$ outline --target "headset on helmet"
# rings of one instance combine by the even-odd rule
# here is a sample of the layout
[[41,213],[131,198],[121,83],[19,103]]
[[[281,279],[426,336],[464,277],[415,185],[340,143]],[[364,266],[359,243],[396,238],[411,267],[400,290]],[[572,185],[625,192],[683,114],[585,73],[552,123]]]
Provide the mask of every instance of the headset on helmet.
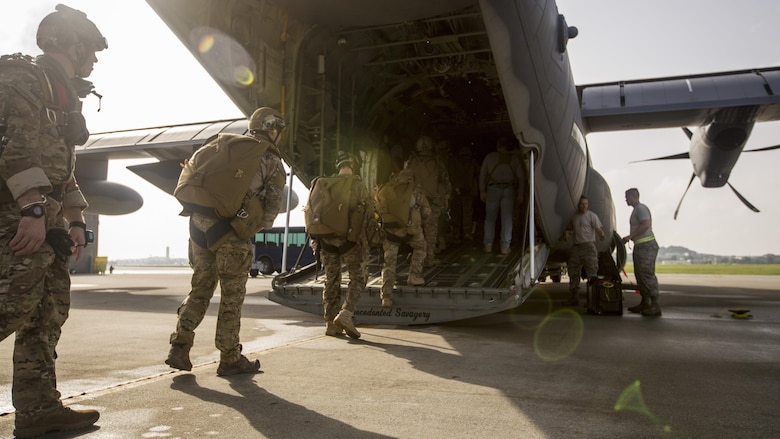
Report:
[[428,136],[422,136],[418,138],[416,144],[416,148],[417,152],[422,153],[428,153],[432,152],[434,147],[434,143],[432,138]]
[[108,48],[107,41],[92,21],[88,19],[85,13],[62,4],[58,4],[53,12],[44,17],[39,25],[36,38],[37,44],[43,51],[56,49],[63,50],[73,45],[80,44],[88,51],[93,52],[101,51]]
[[280,132],[286,127],[286,124],[280,113],[274,109],[269,107],[261,107],[254,111],[249,120],[248,127],[250,131],[270,131],[275,129]]
[[360,159],[356,156],[348,153],[344,151],[340,151],[337,158],[336,163],[336,170],[340,169],[343,166],[348,163],[354,172],[358,171],[361,165]]

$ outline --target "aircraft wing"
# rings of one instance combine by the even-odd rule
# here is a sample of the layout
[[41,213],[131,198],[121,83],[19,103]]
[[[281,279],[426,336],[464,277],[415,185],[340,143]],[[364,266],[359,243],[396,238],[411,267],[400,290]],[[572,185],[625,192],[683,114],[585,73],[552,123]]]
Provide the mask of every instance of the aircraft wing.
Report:
[[604,83],[577,86],[586,132],[596,132],[692,126],[699,126],[711,122],[714,114],[724,109],[742,107],[756,107],[755,122],[780,120],[780,67],[768,68],[695,75]]

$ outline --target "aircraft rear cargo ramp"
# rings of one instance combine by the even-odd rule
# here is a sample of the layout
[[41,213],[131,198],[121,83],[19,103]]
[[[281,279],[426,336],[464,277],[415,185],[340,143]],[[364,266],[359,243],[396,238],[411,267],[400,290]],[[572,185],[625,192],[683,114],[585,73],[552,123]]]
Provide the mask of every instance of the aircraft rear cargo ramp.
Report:
[[[515,287],[515,280],[512,276],[521,260],[521,251],[514,251],[507,255],[483,253],[480,246],[464,245],[440,256],[444,263],[425,269],[423,276],[427,282],[422,286],[406,286],[409,265],[403,258],[399,259],[396,284],[393,294],[393,307],[381,308],[380,290],[381,284],[381,262],[373,251],[369,262],[367,285],[354,314],[355,324],[376,324],[405,325],[428,324],[469,318],[510,309],[520,305],[531,291],[526,291],[522,297]],[[324,271],[313,264],[295,273],[279,275],[274,280],[269,300],[312,314],[323,315],[322,294],[325,278]],[[345,292],[349,280],[347,271],[343,269],[341,291]]]

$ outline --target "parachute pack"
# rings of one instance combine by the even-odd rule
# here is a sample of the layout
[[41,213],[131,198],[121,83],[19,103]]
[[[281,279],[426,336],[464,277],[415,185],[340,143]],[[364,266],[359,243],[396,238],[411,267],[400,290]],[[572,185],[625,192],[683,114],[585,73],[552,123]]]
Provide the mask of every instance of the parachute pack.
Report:
[[382,218],[384,228],[395,229],[403,228],[408,226],[411,203],[411,199],[414,186],[414,182],[390,180],[379,188],[377,192],[377,208]]
[[[252,180],[266,151],[271,143],[242,135],[223,133],[209,139],[184,164],[174,195],[189,213],[196,212],[215,215],[220,218],[233,218],[240,214],[240,210],[249,208],[244,202]],[[262,212],[251,212],[252,217],[262,217]]]
[[[43,127],[56,126],[65,126],[67,119],[67,114],[58,103],[58,97],[53,93],[54,85],[44,71],[35,61],[31,56],[18,53],[8,55],[4,55],[0,57],[0,75],[5,70],[17,69],[27,71],[34,75],[38,81],[42,96],[38,96],[24,86],[15,84],[11,86],[17,93],[40,111],[42,123]],[[0,119],[5,115],[0,114]]]
[[417,179],[417,183],[421,186],[426,196],[430,197],[434,197],[438,195],[439,185],[439,172],[437,160],[434,156],[415,155],[409,162],[407,167],[413,171]]
[[364,213],[356,211],[357,203],[353,189],[353,184],[362,184],[359,175],[340,175],[342,176],[318,177],[313,180],[311,185],[308,203],[304,210],[304,219],[307,232],[314,237],[323,237],[342,238],[355,243],[363,225]]

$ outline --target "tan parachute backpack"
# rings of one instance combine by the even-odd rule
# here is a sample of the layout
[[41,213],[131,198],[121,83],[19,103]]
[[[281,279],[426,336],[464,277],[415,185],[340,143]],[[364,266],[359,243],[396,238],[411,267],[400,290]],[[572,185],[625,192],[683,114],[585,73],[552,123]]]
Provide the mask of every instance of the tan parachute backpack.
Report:
[[415,183],[412,181],[401,179],[394,177],[378,189],[376,197],[377,203],[377,208],[382,219],[383,227],[387,229],[404,229],[409,225],[412,195]]
[[[252,180],[266,151],[271,143],[242,135],[223,133],[206,141],[184,164],[174,195],[184,207],[186,213],[198,212],[226,219],[237,217],[245,207],[245,199]],[[252,216],[262,217],[262,212],[252,212]]]
[[312,182],[308,201],[304,211],[304,218],[307,232],[313,237],[338,238],[345,239],[355,243],[363,227],[364,213],[356,211],[357,203],[353,189],[353,184],[362,184],[360,176],[356,175],[338,175],[327,177],[317,177]]

